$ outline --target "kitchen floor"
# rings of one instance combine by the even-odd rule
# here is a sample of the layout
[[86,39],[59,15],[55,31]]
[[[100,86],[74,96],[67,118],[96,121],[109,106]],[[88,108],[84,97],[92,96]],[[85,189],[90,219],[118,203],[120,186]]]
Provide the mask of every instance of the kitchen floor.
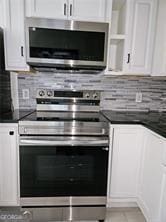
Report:
[[146,221],[142,213],[139,208],[111,208],[111,209],[107,211],[107,213],[106,222],[146,222]]

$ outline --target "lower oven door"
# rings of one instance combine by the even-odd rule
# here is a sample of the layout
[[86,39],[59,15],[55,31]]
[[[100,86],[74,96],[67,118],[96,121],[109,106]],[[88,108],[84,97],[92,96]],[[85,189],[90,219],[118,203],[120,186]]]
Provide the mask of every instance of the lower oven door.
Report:
[[21,205],[24,206],[40,206],[42,205],[47,206],[89,205],[102,205],[106,203],[107,178],[108,158],[108,137],[38,137],[20,137],[20,183]]

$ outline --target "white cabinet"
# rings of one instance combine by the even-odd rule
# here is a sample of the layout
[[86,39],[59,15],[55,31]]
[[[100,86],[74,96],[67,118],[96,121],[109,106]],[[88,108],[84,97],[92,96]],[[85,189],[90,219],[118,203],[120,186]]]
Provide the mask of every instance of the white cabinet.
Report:
[[105,20],[106,8],[106,0],[73,0],[71,1],[70,2],[70,7],[72,7],[71,15],[72,19],[77,20],[81,20],[98,21],[103,21]]
[[166,76],[166,21],[166,1],[164,0],[159,0],[158,14],[156,31],[155,46],[155,48],[153,60],[153,70],[152,74],[155,76]]
[[18,135],[17,130],[18,132],[17,124],[0,124],[0,206],[16,206],[19,204],[19,200],[18,195],[19,197],[18,184]]
[[128,59],[125,71],[129,73],[138,74],[151,74],[152,64],[152,62],[154,47],[155,27],[156,23],[157,1],[158,0],[131,0],[130,3],[130,18],[128,26],[128,32],[127,41],[126,45],[127,49],[125,57],[128,57]]
[[29,70],[29,68],[26,63],[25,53],[25,49],[24,24],[24,1],[20,0],[3,0],[4,2],[4,17],[5,15],[4,22],[4,30],[5,50],[5,58],[6,68],[7,70],[20,71],[25,71]]
[[166,204],[166,139],[146,128],[138,125],[110,125],[110,147],[109,160],[108,183],[107,205],[110,206],[122,207],[127,206],[133,206],[134,202],[140,207],[143,213],[146,218],[147,222],[166,222],[166,212],[165,208]]
[[[143,155],[141,159],[142,160],[141,167],[141,174],[139,186],[139,204],[146,217],[147,221],[152,222],[166,222],[161,220],[160,219],[160,212],[162,181],[163,179],[163,186],[164,184],[163,190],[165,190],[165,174],[163,178],[162,162],[165,146],[165,140],[150,131],[146,129],[144,133],[145,138],[144,143],[144,150]],[[164,198],[165,198],[165,194],[164,193]],[[165,202],[165,199],[162,200]],[[161,206],[164,207],[165,209],[165,206]],[[164,216],[164,211],[163,214]]]
[[44,17],[49,18],[66,19],[82,20],[97,21],[105,21],[106,5],[106,0],[46,0],[26,0],[26,16],[31,17],[29,16],[36,17]]
[[56,18],[57,18],[61,19],[66,18],[67,14],[67,6],[68,0],[32,0],[26,0],[26,16],[31,17],[31,16],[38,17]]
[[0,0],[0,27],[3,28],[4,26],[4,1],[2,0]]
[[109,52],[108,65],[107,70],[112,74],[151,74],[152,68],[152,61],[154,49],[154,42],[156,22],[158,0],[113,0],[112,15],[111,21],[110,43]]
[[136,126],[128,125],[111,125],[111,133],[110,138],[112,142],[112,163],[111,170],[109,173],[110,178],[109,179],[110,181],[108,185],[108,202],[114,201],[115,202],[117,201],[122,202],[129,200],[132,202],[136,202],[139,175],[140,159],[142,147],[141,145],[142,137],[142,127],[135,125]]
[[163,167],[162,182],[161,197],[160,217],[160,222],[165,222],[166,220],[166,165],[164,166]]

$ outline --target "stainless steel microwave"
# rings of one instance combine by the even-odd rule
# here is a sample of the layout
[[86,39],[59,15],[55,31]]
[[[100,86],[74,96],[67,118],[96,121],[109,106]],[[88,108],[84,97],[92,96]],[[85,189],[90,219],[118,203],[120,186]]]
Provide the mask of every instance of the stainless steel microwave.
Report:
[[84,22],[68,20],[60,20],[40,18],[26,18],[26,51],[27,63],[34,67],[54,67],[58,69],[81,69],[98,70],[102,70],[106,67],[107,59],[108,33],[109,27],[108,23]]

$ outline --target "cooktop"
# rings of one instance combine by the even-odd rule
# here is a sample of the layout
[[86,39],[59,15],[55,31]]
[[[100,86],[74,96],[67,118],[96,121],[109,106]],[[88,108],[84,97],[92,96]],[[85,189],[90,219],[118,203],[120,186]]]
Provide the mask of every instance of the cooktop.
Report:
[[55,121],[53,122],[60,121],[70,121],[87,122],[105,122],[107,121],[105,117],[99,112],[72,112],[60,111],[62,112],[56,111],[34,111],[34,112],[22,119],[20,120],[23,121]]

